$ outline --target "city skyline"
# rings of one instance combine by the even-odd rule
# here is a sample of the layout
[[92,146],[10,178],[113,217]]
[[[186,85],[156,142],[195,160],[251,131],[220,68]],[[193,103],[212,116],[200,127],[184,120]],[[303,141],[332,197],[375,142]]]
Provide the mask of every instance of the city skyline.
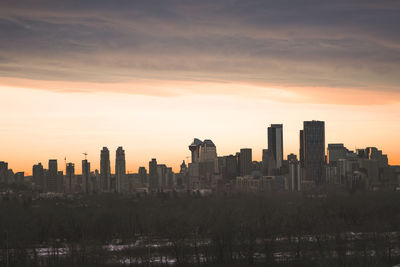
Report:
[[[67,174],[68,164],[76,164],[85,160],[92,166],[92,171],[97,170],[101,173],[116,174],[116,165],[110,163],[114,161],[117,165],[117,156],[113,156],[115,153],[109,153],[115,151],[117,154],[122,152],[124,173],[138,173],[139,168],[143,166],[147,166],[147,159],[132,163],[129,159],[129,151],[127,151],[128,157],[125,158],[125,146],[118,145],[117,147],[102,146],[102,149],[97,151],[97,155],[89,157],[87,152],[77,153],[81,158],[76,161],[66,157],[62,158],[49,157],[43,161],[35,161],[26,164],[31,164],[29,169],[14,169],[7,159],[3,159],[3,161],[7,162],[10,169],[16,172],[25,172],[25,175],[32,175],[32,166],[41,163],[44,169],[46,167],[46,163],[57,160],[58,164],[58,170]],[[279,127],[281,132],[278,133],[283,136],[283,160],[287,160],[287,155],[294,154],[301,160],[301,145],[299,141],[297,150],[289,151],[285,146],[285,125],[281,124],[265,124],[265,145],[260,151],[248,146],[244,146],[235,151],[220,152],[217,144],[217,154],[218,156],[234,154],[243,150],[250,149],[251,153],[252,161],[257,161],[261,162],[263,157],[263,152],[268,146],[268,141],[270,137],[275,139],[275,135],[272,135],[271,128]],[[178,173],[183,159],[186,163],[192,162],[192,157],[187,150],[183,149],[188,155],[181,158],[181,161],[173,162],[159,158],[156,151],[151,158],[155,158],[162,162],[165,162],[168,166],[172,166],[173,172]],[[328,145],[342,144],[352,150],[353,148],[347,144],[338,140],[334,142],[325,141],[324,150],[324,155],[327,157]],[[103,150],[106,153],[105,158],[107,161],[104,168],[108,169],[110,171],[102,171],[101,162],[100,158],[103,158]],[[370,145],[358,146],[353,147],[355,152],[357,148],[376,147],[383,149],[378,145]],[[388,153],[389,165],[398,165],[392,160],[390,155]],[[299,129],[297,138],[301,139],[303,130]],[[73,173],[80,174],[80,168],[76,168]],[[303,123],[320,122],[316,120],[304,121]],[[326,130],[321,134],[326,138]],[[137,168],[129,168],[129,166],[137,166]],[[326,122],[322,121],[324,129]],[[271,151],[271,156],[273,156],[273,152]],[[385,149],[382,150],[387,154]]]

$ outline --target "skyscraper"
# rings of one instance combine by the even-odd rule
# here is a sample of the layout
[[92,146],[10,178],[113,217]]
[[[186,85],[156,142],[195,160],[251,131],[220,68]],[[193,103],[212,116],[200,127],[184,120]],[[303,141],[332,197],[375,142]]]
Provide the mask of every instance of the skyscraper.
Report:
[[68,163],[66,166],[66,172],[65,191],[69,193],[74,193],[76,188],[74,187],[76,186],[75,182],[75,167],[73,163]]
[[197,163],[199,161],[200,157],[201,145],[202,147],[203,142],[200,140],[196,138],[194,138],[194,141],[189,145],[189,149],[191,152],[191,162],[193,163]]
[[268,149],[272,155],[275,161],[275,168],[279,170],[282,166],[283,158],[283,125],[281,124],[271,124],[271,125],[268,129]]
[[149,163],[149,188],[150,190],[154,190],[158,189],[158,184],[159,186],[158,179],[157,162],[157,161],[154,157]]
[[33,181],[37,187],[43,190],[45,187],[44,171],[43,166],[41,163],[36,164],[38,165],[33,165],[32,175],[33,177]]
[[252,149],[248,148],[242,148],[244,149],[240,149],[240,156],[239,160],[240,170],[240,176],[250,175],[252,171]]
[[147,175],[147,171],[145,167],[139,167],[138,171],[139,179],[142,184],[147,184],[148,182]]
[[349,153],[348,149],[345,147],[344,148],[344,144],[328,144],[327,154],[328,162],[331,165],[336,166],[339,159],[345,159],[347,154]]
[[58,171],[57,159],[50,159],[48,165],[47,183],[46,182],[47,187],[47,191],[52,192],[56,192],[57,190]]
[[268,149],[263,149],[262,152],[262,162],[261,171],[263,175],[265,175],[272,176],[277,174],[276,164],[275,157],[274,157],[272,152]]
[[100,176],[101,190],[104,192],[109,192],[110,190],[110,180],[111,176],[110,169],[110,162],[109,151],[107,147],[103,147],[102,151],[101,149],[100,169]]
[[126,173],[126,169],[125,152],[122,147],[118,147],[116,151],[115,175],[116,177],[116,188],[118,193],[126,193],[128,187]]
[[7,184],[8,182],[8,163],[6,162],[1,161],[0,164],[0,183],[2,183]]
[[89,186],[90,168],[90,162],[88,162],[88,160],[84,159],[86,160],[82,160],[82,176],[83,190],[87,195],[89,192]]
[[304,121],[303,130],[300,134],[303,137],[300,140],[300,150],[303,154],[303,157],[299,156],[303,159],[305,171],[305,175],[304,180],[312,181],[319,185],[322,181],[323,166],[325,159],[325,123],[322,121],[316,121]]

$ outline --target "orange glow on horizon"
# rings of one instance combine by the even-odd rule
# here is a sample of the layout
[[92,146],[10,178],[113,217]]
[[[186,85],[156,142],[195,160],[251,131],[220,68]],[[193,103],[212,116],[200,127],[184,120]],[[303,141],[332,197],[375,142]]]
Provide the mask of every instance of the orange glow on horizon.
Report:
[[[21,171],[31,174],[32,165],[41,162],[47,168],[48,158],[58,159],[59,169],[64,171],[64,157],[75,164],[76,173],[80,173],[83,152],[88,152],[92,170],[99,168],[100,150],[104,145],[110,149],[111,168],[114,169],[115,149],[122,145],[126,151],[127,171],[136,172],[139,166],[147,166],[152,157],[178,171],[181,163],[189,154],[187,147],[194,137],[212,139],[217,147],[218,156],[233,154],[243,147],[253,147],[253,160],[261,160],[261,150],[266,147],[266,127],[272,123],[284,123],[284,155],[291,153],[298,154],[298,132],[302,127],[302,121],[316,119],[326,121],[326,143],[344,143],[348,149],[376,146],[388,155],[390,164],[400,165],[400,146],[398,136],[400,129],[400,104],[396,93],[371,91],[361,94],[359,89],[351,89],[329,88],[282,87],[256,84],[219,82],[142,80],[136,82],[115,84],[38,81],[24,79],[6,78],[0,83],[0,98],[7,99],[0,108],[2,123],[0,161],[7,161],[14,172]],[[358,102],[351,104],[351,100],[358,98]],[[325,102],[319,102],[324,97]]]

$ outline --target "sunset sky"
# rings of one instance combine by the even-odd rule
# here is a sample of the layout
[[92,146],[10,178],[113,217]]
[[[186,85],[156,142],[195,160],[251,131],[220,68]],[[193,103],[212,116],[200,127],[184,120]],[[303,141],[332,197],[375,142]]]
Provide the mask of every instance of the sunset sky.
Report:
[[112,172],[117,146],[123,146],[126,152],[127,170],[136,173],[139,166],[146,166],[153,157],[177,170],[180,164],[189,154],[188,146],[194,137],[214,140],[219,155],[233,154],[243,147],[253,148],[253,159],[261,160],[261,149],[266,148],[266,127],[272,123],[282,123],[284,127],[284,154],[299,153],[298,135],[304,120],[324,120],[326,124],[326,143],[344,143],[349,149],[376,146],[389,156],[389,164],[400,165],[400,2],[387,0],[374,1],[364,0],[313,1],[265,0],[261,1],[207,0],[198,1],[72,0],[65,1],[1,0],[0,5],[0,161],[7,161],[13,170],[31,173],[33,163],[42,162],[47,169],[48,158],[59,159],[59,169],[64,170],[64,158],[75,163],[77,173],[81,172],[82,153],[87,151],[93,169],[99,168],[100,151],[103,146],[110,148]]

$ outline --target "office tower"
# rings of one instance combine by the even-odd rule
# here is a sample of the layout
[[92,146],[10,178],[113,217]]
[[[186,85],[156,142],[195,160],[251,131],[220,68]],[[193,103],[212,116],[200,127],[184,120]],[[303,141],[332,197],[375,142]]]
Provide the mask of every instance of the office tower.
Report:
[[265,175],[272,176],[277,174],[276,163],[275,158],[271,150],[267,149],[263,149],[262,154],[262,162],[261,169],[262,175]]
[[299,159],[301,168],[304,168],[304,134],[303,130],[300,130],[299,137],[300,137],[299,140],[300,147],[299,148]]
[[104,192],[109,192],[110,190],[110,183],[111,175],[110,166],[110,162],[109,151],[107,147],[103,147],[101,151],[100,166],[100,177],[101,191]]
[[345,145],[343,144],[328,144],[327,154],[328,158],[328,163],[335,166],[337,165],[337,161],[340,159],[345,159],[347,155],[349,152],[347,148],[343,146]]
[[297,159],[297,157],[293,154],[291,154],[290,157],[288,155],[289,167],[289,186],[291,191],[300,191],[301,189],[301,168],[300,163]]
[[126,169],[125,152],[122,147],[118,147],[116,151],[116,159],[115,168],[116,184],[117,192],[120,193],[126,193],[128,189],[127,177],[126,176]]
[[371,160],[375,160],[378,164],[379,168],[383,168],[388,166],[388,159],[387,155],[382,153],[382,150],[379,150],[375,147],[368,147],[364,149],[357,149],[357,153],[358,157],[367,159]]
[[194,140],[190,146],[189,144],[189,149],[191,152],[192,163],[203,162],[214,161],[217,157],[216,147],[214,143],[210,140],[205,138],[204,142],[196,138],[194,138]]
[[304,180],[312,181],[319,185],[322,181],[323,166],[325,159],[325,123],[322,121],[316,121],[305,121],[303,125],[303,132],[299,133],[303,137],[300,141],[300,149],[303,153],[303,158],[305,171],[305,175]]
[[68,193],[72,193],[76,192],[77,188],[76,187],[77,185],[75,179],[75,167],[73,163],[67,163],[66,168],[66,172],[65,187],[65,191]]
[[232,180],[235,179],[238,174],[237,172],[238,168],[238,164],[236,156],[232,155],[228,155],[223,158],[223,175],[224,179]]
[[43,166],[41,163],[37,163],[39,164],[33,165],[32,171],[33,181],[36,187],[42,189],[42,191],[45,187],[45,179]]
[[160,164],[158,165],[157,166],[158,183],[158,187],[161,188],[166,188],[166,170],[167,168],[165,164]]
[[57,192],[65,192],[64,181],[64,176],[63,171],[58,171],[57,173],[57,177],[56,181],[57,185]]
[[248,148],[242,148],[244,149],[240,149],[240,156],[239,160],[240,170],[240,176],[250,175],[252,171],[252,149]]
[[51,192],[55,192],[57,191],[58,177],[58,171],[57,160],[55,159],[50,159],[48,164],[48,168],[47,181],[46,183],[47,187],[47,191]]
[[202,144],[201,143],[201,148],[199,158],[199,162],[215,162],[215,161],[217,158],[216,146],[215,145],[211,140],[207,139],[206,138]]
[[276,165],[275,166],[276,169],[280,169],[282,167],[283,157],[283,125],[281,124],[271,124],[271,125],[268,129],[268,149],[271,153],[274,159]]
[[145,167],[139,167],[138,171],[139,179],[140,183],[145,184],[149,183],[148,182],[147,175],[147,171]]
[[193,163],[197,163],[199,160],[200,156],[201,146],[203,143],[203,142],[196,138],[194,138],[194,140],[190,146],[189,144],[189,149],[191,152],[191,162]]
[[89,160],[84,159],[86,160],[82,160],[82,177],[83,191],[87,194],[89,193],[90,175],[90,162],[87,161]]
[[8,182],[8,163],[6,162],[1,161],[0,164],[0,183],[7,184]]
[[175,185],[174,174],[171,167],[167,167],[166,169],[166,173],[167,187],[170,189],[174,187]]
[[157,165],[157,161],[154,157],[149,163],[149,188],[150,190],[154,190],[158,189],[159,182],[158,179],[159,179],[158,176]]

